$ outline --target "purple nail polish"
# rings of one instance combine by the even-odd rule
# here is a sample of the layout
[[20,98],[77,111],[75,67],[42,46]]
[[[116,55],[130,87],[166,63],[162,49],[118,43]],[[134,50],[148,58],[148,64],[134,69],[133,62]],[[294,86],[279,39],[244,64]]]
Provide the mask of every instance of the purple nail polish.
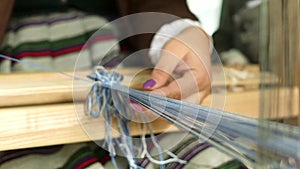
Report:
[[140,112],[143,111],[143,107],[140,105],[136,103],[130,103],[131,107],[135,110]]
[[150,79],[144,83],[143,88],[146,89],[150,89],[156,84],[155,80],[151,79]]

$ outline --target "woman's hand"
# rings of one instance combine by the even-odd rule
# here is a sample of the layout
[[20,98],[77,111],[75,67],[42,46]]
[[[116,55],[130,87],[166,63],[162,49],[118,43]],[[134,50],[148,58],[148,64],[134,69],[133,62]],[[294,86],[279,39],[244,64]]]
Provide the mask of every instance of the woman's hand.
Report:
[[143,87],[147,90],[152,90],[152,92],[168,97],[196,103],[201,103],[206,96],[210,94],[211,86],[210,68],[211,66],[210,59],[211,49],[211,43],[209,38],[205,32],[199,27],[188,27],[175,37],[169,40],[163,47],[159,60],[152,73],[151,79],[145,82]]

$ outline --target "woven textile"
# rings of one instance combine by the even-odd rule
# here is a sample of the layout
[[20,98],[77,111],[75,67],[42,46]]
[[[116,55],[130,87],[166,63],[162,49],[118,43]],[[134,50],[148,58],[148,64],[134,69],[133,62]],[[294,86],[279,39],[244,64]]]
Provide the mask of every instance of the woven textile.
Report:
[[[93,44],[88,46],[90,48],[83,48],[86,42],[93,33],[107,23],[106,19],[102,17],[85,13],[77,10],[69,10],[65,12],[54,12],[46,14],[41,14],[18,18],[12,18],[10,25],[5,36],[3,44],[1,46],[0,52],[9,56],[19,59],[25,60],[46,67],[56,70],[73,70],[78,55],[81,50],[84,57],[77,62],[77,67],[82,69],[91,68],[96,58],[103,58],[108,47],[114,46],[111,50],[108,55],[114,55],[118,53],[119,49],[117,42],[113,33],[111,30],[105,29],[97,32],[97,37],[93,40]],[[28,66],[4,60],[0,63],[1,71],[7,72],[14,71],[33,71],[37,70]]]

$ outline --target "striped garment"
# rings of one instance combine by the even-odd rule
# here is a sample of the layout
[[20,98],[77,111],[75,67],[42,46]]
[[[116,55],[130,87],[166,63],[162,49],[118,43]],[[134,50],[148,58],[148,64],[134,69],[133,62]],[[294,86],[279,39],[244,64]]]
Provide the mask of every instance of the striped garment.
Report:
[[72,156],[83,147],[87,147],[89,145],[86,143],[76,143],[78,144],[73,144],[54,146],[43,147],[24,149],[15,150],[7,151],[0,152],[0,168],[3,169],[52,169],[57,168],[55,169],[62,167],[70,158]]
[[63,146],[62,145],[58,145],[56,146],[41,147],[35,148],[31,148],[18,150],[4,151],[0,152],[0,166],[3,164],[15,159],[24,157],[24,156],[36,154],[43,155],[51,154],[56,153],[61,150]]
[[[87,147],[84,147],[80,149],[70,157],[66,163],[60,168],[63,169],[81,169],[86,168],[90,169],[95,168],[101,169],[103,168],[102,164],[104,164],[110,159],[108,153],[103,153],[99,156],[96,156],[96,152],[95,154],[91,149]],[[101,151],[105,152],[104,150]]]
[[[90,68],[102,58],[108,55],[117,55],[119,51],[118,43],[112,31],[107,29],[102,29],[98,31],[96,36],[93,36],[93,39],[89,40],[89,45],[85,44],[87,41],[98,29],[107,24],[107,20],[105,18],[95,15],[88,14],[77,10],[69,10],[65,12],[53,12],[49,14],[42,14],[19,18],[12,18],[11,22],[0,49],[0,53],[19,59],[31,62],[56,70],[73,70],[75,63],[78,57],[76,69],[85,69]],[[2,60],[0,63],[0,71],[4,72],[19,71],[36,71],[35,69],[28,66],[17,63],[12,63],[6,60]]]
[[[22,168],[40,169],[42,164],[44,169],[51,169],[55,168],[62,169],[84,169],[82,168],[91,169],[114,169],[110,158],[109,153],[92,142],[86,143],[72,144],[61,146],[54,146],[17,150],[0,152],[0,169],[24,169]],[[165,165],[166,169],[244,169],[248,169],[243,164],[231,158],[205,143],[198,140],[190,136],[186,136],[184,139],[184,133],[170,133],[158,135],[157,139],[159,140],[160,145],[165,148],[170,145],[174,146],[170,150],[180,158],[187,161],[187,164],[172,163]],[[146,157],[138,160],[139,167],[140,166],[147,169],[160,169],[159,165],[151,163]],[[117,156],[116,158],[119,168],[128,168],[127,160],[123,157]],[[148,146],[149,151],[151,152],[155,149],[151,141],[149,141]],[[176,138],[179,142],[174,145],[170,144]],[[178,138],[183,138],[183,140],[178,140]],[[165,155],[165,159],[168,159],[167,155]]]
[[[244,169],[248,168],[241,163],[219,151],[205,142],[199,142],[199,140],[195,138],[190,135],[186,135],[185,133],[177,132],[175,133],[171,133],[158,135],[157,138],[161,146],[168,149],[168,148],[181,159],[187,161],[187,164],[173,163],[168,164],[164,167],[167,169]],[[154,164],[150,162],[147,158],[144,158],[139,160],[138,164],[142,167],[148,169],[160,169],[159,165]],[[178,140],[178,138],[184,138],[178,142],[174,147],[168,147],[173,144],[174,140]],[[151,142],[148,145],[150,152],[155,150]],[[164,159],[171,158],[165,155]]]

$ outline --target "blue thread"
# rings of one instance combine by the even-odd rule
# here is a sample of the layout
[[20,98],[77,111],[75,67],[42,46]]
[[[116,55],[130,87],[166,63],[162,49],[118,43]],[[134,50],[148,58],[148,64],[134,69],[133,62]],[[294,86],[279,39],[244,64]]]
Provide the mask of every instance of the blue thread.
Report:
[[37,68],[37,69],[49,72],[57,73],[62,75],[66,77],[73,78],[71,79],[79,80],[91,83],[92,81],[85,79],[83,79],[83,78],[72,75],[70,75],[66,73],[53,70],[36,64],[22,60],[21,60],[7,56],[0,54],[0,58],[6,59],[9,60],[16,62],[32,67]]
[[[102,87],[106,87],[119,94],[124,93],[128,94],[129,98],[157,114],[190,133],[201,139],[208,139],[207,142],[224,152],[232,156],[237,158],[241,161],[250,166],[254,166],[257,159],[257,154],[260,150],[255,147],[247,145],[249,143],[242,143],[235,140],[239,138],[244,138],[262,149],[263,148],[273,154],[279,154],[278,158],[280,159],[286,156],[297,157],[299,153],[299,147],[298,143],[300,139],[299,131],[293,134],[288,138],[284,138],[281,134],[285,134],[286,128],[291,129],[292,127],[264,120],[265,123],[260,124],[258,120],[252,118],[215,109],[201,106],[176,100],[143,92],[121,86],[117,83],[113,83],[108,81],[110,74],[108,73],[99,73],[98,80],[108,84],[101,84]],[[206,117],[209,115],[216,118],[222,117],[214,133],[207,133],[211,129],[203,130],[207,126],[205,123]],[[258,135],[261,129],[271,132],[276,134],[269,140],[261,140]],[[265,155],[270,160],[269,165],[275,167],[280,165],[280,160]],[[116,104],[118,108],[126,113],[126,107],[120,103],[123,99],[119,99]],[[122,132],[127,135],[128,128],[120,126]],[[278,141],[290,146],[287,147],[276,144]],[[101,80],[101,75],[109,76],[102,79]],[[185,118],[175,119],[179,116],[183,116]],[[294,127],[293,131],[297,131],[298,127]],[[269,127],[276,124],[276,128]],[[161,155],[159,160],[164,161],[162,157]],[[155,100],[150,103],[150,99]],[[162,164],[160,168],[165,168]]]

